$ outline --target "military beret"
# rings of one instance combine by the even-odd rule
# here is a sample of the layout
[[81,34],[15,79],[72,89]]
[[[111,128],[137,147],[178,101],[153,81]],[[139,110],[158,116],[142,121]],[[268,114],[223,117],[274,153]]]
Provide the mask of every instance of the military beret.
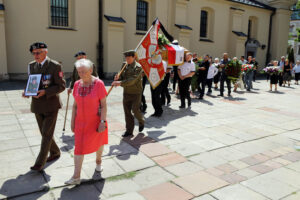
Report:
[[80,51],[76,53],[74,57],[77,57],[82,55],[86,55],[86,53],[82,51]]
[[125,57],[130,56],[134,57],[136,52],[135,50],[130,50],[123,52],[123,53]]
[[39,42],[35,42],[37,43],[34,43],[31,45],[29,50],[30,50],[31,53],[34,49],[42,49],[47,48],[47,45],[45,43]]

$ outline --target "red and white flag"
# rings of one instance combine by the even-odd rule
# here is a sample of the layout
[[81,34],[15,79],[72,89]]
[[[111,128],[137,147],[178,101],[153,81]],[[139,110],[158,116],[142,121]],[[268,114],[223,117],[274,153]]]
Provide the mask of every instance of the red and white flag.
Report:
[[186,50],[182,47],[178,45],[171,44],[163,46],[167,49],[168,53],[168,64],[171,65],[179,65],[184,63],[184,50]]
[[165,74],[163,65],[162,60],[161,52],[158,45],[158,32],[160,28],[160,23],[158,19],[157,18],[155,22],[150,28],[145,36],[140,43],[136,50],[138,62],[140,63],[153,89],[155,89],[160,83],[163,79]]

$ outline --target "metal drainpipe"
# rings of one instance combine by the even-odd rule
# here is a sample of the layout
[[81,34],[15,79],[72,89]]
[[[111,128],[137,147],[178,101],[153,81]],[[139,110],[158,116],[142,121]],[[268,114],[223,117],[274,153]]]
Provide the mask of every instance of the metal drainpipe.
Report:
[[270,61],[271,56],[270,52],[270,48],[272,33],[273,17],[275,15],[275,11],[277,10],[273,10],[271,15],[270,18],[269,31],[268,46],[266,60],[266,67],[267,65]]
[[98,44],[98,73],[100,78],[102,79],[104,78],[103,63],[103,30],[102,32],[103,24],[103,0],[99,0],[99,27]]

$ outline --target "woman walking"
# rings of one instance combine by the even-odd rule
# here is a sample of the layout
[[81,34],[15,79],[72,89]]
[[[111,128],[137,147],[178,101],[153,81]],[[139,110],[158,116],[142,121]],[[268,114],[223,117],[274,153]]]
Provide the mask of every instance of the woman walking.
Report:
[[101,164],[102,159],[101,158],[104,145],[108,143],[108,132],[106,118],[107,109],[106,98],[107,93],[103,81],[100,80],[92,75],[93,64],[90,60],[84,59],[76,61],[75,66],[81,79],[74,84],[73,96],[75,100],[73,105],[71,127],[72,132],[75,132],[75,139],[74,162],[75,166],[74,173],[70,180],[66,181],[65,184],[72,185],[76,185],[80,184],[80,176],[84,155],[96,152],[96,171],[102,171]]

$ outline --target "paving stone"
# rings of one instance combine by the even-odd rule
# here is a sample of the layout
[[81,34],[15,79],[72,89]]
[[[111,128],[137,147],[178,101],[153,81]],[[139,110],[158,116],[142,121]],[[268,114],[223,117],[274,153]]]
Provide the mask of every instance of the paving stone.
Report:
[[281,200],[299,200],[300,198],[300,192],[298,192],[300,191],[296,192],[292,194],[287,197],[286,197]]
[[153,157],[162,155],[167,154],[172,152],[172,150],[171,150],[164,145],[163,145],[159,143],[147,143],[149,144],[145,144],[141,146],[139,150],[145,154],[145,155],[149,157]]
[[185,176],[174,179],[173,181],[178,185],[195,196],[198,196],[209,192],[225,186],[229,184],[226,182],[218,178],[207,173],[202,171],[195,174]]
[[275,158],[280,156],[282,155],[278,153],[273,151],[265,151],[267,152],[263,152],[262,154],[267,156],[271,158]]
[[223,148],[211,151],[211,153],[225,160],[229,161],[233,161],[241,159],[246,157],[249,156],[249,155],[235,149],[231,147],[225,147],[227,148]]
[[17,138],[19,139],[14,139],[1,141],[0,149],[0,153],[2,151],[12,150],[15,149],[24,148],[29,146],[28,142],[22,138]]
[[280,158],[276,158],[272,160],[276,162],[277,162],[283,165],[287,165],[292,163],[293,162]]
[[293,163],[292,163],[284,167],[291,169],[300,173],[300,161],[297,162]]
[[267,156],[262,154],[256,154],[258,155],[254,155],[253,158],[254,158],[261,162],[264,162],[270,159],[271,158]]
[[247,187],[252,190],[257,192],[271,199],[280,199],[298,190],[298,189],[290,185],[277,180],[265,176],[268,174],[263,174],[265,175],[258,176],[246,181],[242,182],[241,184]]
[[164,155],[151,158],[157,163],[157,164],[163,167],[164,167],[180,163],[187,161],[186,158],[176,153],[171,153]]
[[263,162],[259,160],[252,156],[250,157],[249,157],[241,159],[241,161],[249,165],[255,165],[260,163]]
[[108,200],[147,200],[144,197],[136,192],[132,192],[128,193],[120,195],[107,199]]
[[190,143],[185,143],[173,145],[169,146],[169,148],[175,151],[183,156],[189,156],[198,154],[206,151],[206,150],[200,147],[200,145],[192,143],[188,142]]
[[276,169],[282,167],[283,165],[277,162],[270,160],[262,164],[270,167],[273,169]]
[[225,174],[225,172],[216,168],[210,168],[206,170],[205,171],[214,176],[220,176],[224,174]]
[[222,200],[267,200],[269,199],[263,196],[258,193],[251,190],[242,185],[238,184],[234,185],[231,185],[220,189],[211,193],[212,196]]
[[300,173],[297,172],[293,170],[286,168],[280,168],[264,175],[266,176],[263,177],[270,178],[271,178],[279,181],[283,183],[285,183],[291,186],[298,188],[300,188]]
[[200,166],[191,162],[187,161],[188,162],[185,162],[169,166],[165,167],[166,170],[177,176],[183,176],[195,173],[204,169]]
[[220,143],[210,139],[202,139],[204,140],[199,140],[196,142],[194,143],[200,146],[202,148],[208,151],[211,150],[223,147],[226,145],[221,143]]
[[215,198],[208,194],[204,195],[203,195],[199,197],[197,197],[191,200],[217,200]]
[[221,165],[216,167],[216,168],[221,170],[225,172],[226,173],[231,173],[238,170],[238,169],[229,164],[225,164]]
[[148,158],[144,155],[141,153],[136,154],[138,155],[133,155],[129,154],[115,157],[116,158],[112,158],[121,166],[121,168],[127,172],[136,171],[138,170],[147,168],[155,165],[155,164],[152,160]]
[[205,168],[210,168],[215,167],[219,165],[227,163],[227,161],[215,155],[210,152],[204,152],[206,153],[202,153],[199,155],[193,156],[189,158],[192,161],[196,163]]
[[249,165],[241,161],[237,160],[235,161],[233,161],[228,164],[230,164],[234,167],[238,169],[243,169],[248,167]]
[[262,174],[265,173],[269,172],[273,170],[274,169],[268,166],[263,164],[258,164],[260,165],[255,165],[248,168]]
[[177,200],[187,200],[193,198],[193,195],[185,191],[179,187],[171,183],[162,183],[164,184],[157,185],[150,188],[139,191],[140,194],[146,198],[144,199],[151,200],[164,200],[168,199]]
[[258,175],[260,175],[260,173],[257,173],[259,172],[253,170],[249,168],[245,168],[245,169],[240,170],[236,172],[235,173],[242,176],[247,178],[248,179],[249,179]]
[[233,174],[225,174],[220,176],[220,178],[227,182],[231,184],[235,184],[241,182],[248,179],[246,178],[248,177],[245,177],[235,173],[231,173]]
[[143,170],[139,171],[136,176],[133,177],[132,180],[139,185],[141,189],[147,188],[166,182],[170,181],[172,179],[176,177],[163,169],[157,166]]
[[101,190],[103,194],[105,197],[110,198],[114,196],[123,194],[133,192],[139,191],[141,188],[135,182],[130,179],[121,179],[123,180],[111,181],[104,181],[106,182],[101,181],[94,184],[100,192]]
[[282,158],[286,160],[288,160],[292,162],[295,162],[300,160],[300,152],[292,152],[294,153],[289,153],[281,157]]

